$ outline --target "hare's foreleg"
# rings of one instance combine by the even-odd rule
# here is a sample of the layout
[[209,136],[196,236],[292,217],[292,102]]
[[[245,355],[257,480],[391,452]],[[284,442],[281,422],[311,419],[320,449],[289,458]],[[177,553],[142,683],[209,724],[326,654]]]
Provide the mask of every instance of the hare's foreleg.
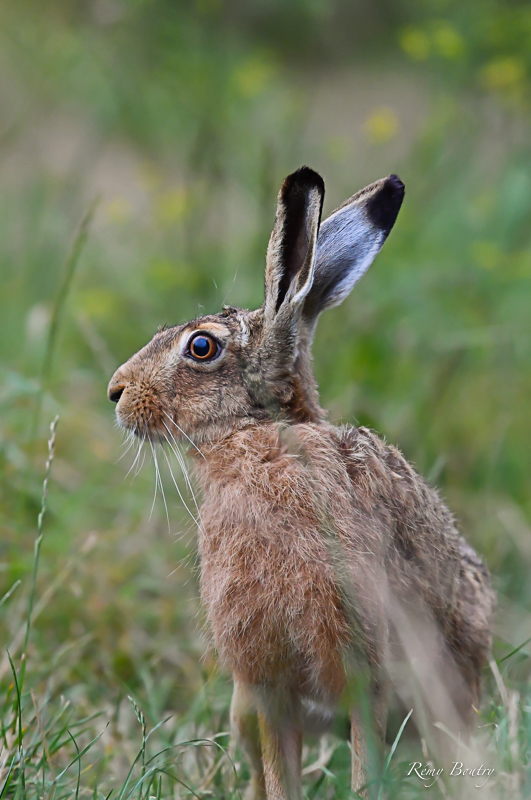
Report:
[[281,692],[269,691],[265,692],[261,689],[258,707],[258,722],[267,800],[302,800],[301,769],[302,763],[302,729],[297,723],[298,717],[292,698]]
[[361,715],[357,709],[353,709],[351,713],[351,739],[352,751],[351,774],[351,787],[353,791],[359,793],[364,796],[361,789],[366,782],[366,776],[367,754],[366,739],[363,721]]
[[249,763],[251,772],[251,781],[245,796],[247,800],[266,800],[265,783],[257,713],[250,690],[245,684],[235,680],[230,713],[232,734],[244,753]]
[[301,771],[302,741],[302,732],[294,728],[272,720],[269,716],[262,712],[258,713],[267,800],[302,800]]
[[[384,680],[374,680],[371,690],[371,708],[370,719],[367,721],[367,715],[362,713],[359,707],[355,707],[351,712],[351,736],[352,754],[351,789],[366,798],[366,792],[361,791],[367,779],[368,750],[367,745],[368,733],[376,734],[377,739],[383,743],[385,739],[388,713],[389,691],[388,681]],[[372,726],[372,731],[367,731],[367,723]]]

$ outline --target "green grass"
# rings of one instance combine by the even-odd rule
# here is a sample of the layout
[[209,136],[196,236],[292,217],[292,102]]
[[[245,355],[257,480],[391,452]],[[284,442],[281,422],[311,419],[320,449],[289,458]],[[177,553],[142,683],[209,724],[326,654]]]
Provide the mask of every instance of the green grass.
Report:
[[[400,42],[411,25],[431,51],[434,60],[408,64],[395,43],[379,49],[369,13],[360,23],[358,62],[331,47],[329,36],[339,26],[314,4],[297,3],[299,54],[289,51],[289,13],[277,8],[278,47],[273,24],[247,12],[240,23],[208,1],[186,9],[152,0],[121,5],[101,3],[90,12],[74,3],[12,4],[0,33],[0,60],[6,97],[0,110],[0,323],[0,719],[0,798],[125,797],[239,797],[249,773],[227,740],[230,681],[218,668],[204,631],[192,524],[165,473],[170,529],[159,494],[153,510],[154,471],[149,459],[136,477],[126,476],[132,453],[119,460],[122,440],[104,391],[114,369],[147,341],[160,324],[179,322],[229,303],[255,308],[262,300],[264,254],[281,179],[304,162],[324,172],[329,192],[328,211],[362,184],[395,170],[406,182],[407,196],[395,230],[370,272],[343,306],[323,316],[315,342],[315,369],[331,420],[367,423],[393,441],[444,494],[467,536],[490,565],[500,597],[494,653],[502,678],[486,673],[479,739],[496,772],[490,782],[493,796],[528,797],[530,716],[530,526],[531,266],[530,115],[520,86],[528,74],[501,62],[504,47],[527,68],[527,49],[520,42],[523,8],[512,23],[503,8],[496,38],[480,25],[471,4],[446,4],[448,17],[469,48],[460,62],[444,60],[436,6],[398,3],[394,18],[377,17],[387,43]],[[338,74],[360,82],[370,69],[384,84],[395,73],[403,74],[413,96],[422,82],[431,101],[421,131],[395,159],[392,142],[339,143],[334,119],[319,142],[309,128],[317,71],[332,93],[346,91]],[[305,766],[325,762],[305,776],[307,798],[348,798],[349,747],[339,736],[305,750]],[[408,722],[383,778],[388,797],[440,795],[407,776],[408,764],[422,753]],[[50,422],[59,414],[44,520],[41,516]],[[408,711],[394,712],[392,738]],[[315,65],[308,53],[328,53],[328,61]],[[499,80],[514,80],[500,102]],[[375,798],[381,792],[382,767],[372,785]],[[456,797],[456,783],[447,782],[447,797]]]
[[[25,603],[25,617],[0,668],[5,694],[1,720],[2,750],[0,796],[19,798],[121,798],[203,797],[240,798],[248,773],[228,741],[227,718],[230,690],[227,682],[211,665],[204,665],[201,676],[189,674],[187,687],[196,682],[195,692],[181,713],[164,714],[168,703],[163,686],[155,684],[153,673],[160,671],[160,662],[143,663],[139,652],[130,675],[121,677],[115,662],[118,692],[113,702],[89,699],[98,679],[76,674],[82,658],[91,670],[98,661],[87,647],[92,637],[85,635],[83,643],[73,639],[54,652],[47,652],[38,636],[38,617],[46,598],[35,596],[41,550],[46,544],[44,524],[55,449],[58,417],[51,424],[40,512],[38,516],[32,574]],[[524,641],[493,663],[487,695],[468,759],[466,746],[457,751],[464,764],[478,765],[477,757],[494,772],[489,781],[489,796],[529,796],[529,776],[523,769],[528,759],[530,696],[514,688],[513,670],[523,658]],[[442,788],[436,781],[428,790],[424,782],[410,777],[412,761],[425,760],[416,739],[402,737],[411,713],[404,716],[384,763],[368,781],[370,798],[419,797]],[[307,798],[353,798],[348,789],[350,752],[346,740],[329,736],[319,745],[306,746],[304,756]],[[446,777],[442,796],[460,797],[461,786],[454,792],[456,778]],[[10,603],[14,586],[0,602],[1,606]],[[472,782],[469,778],[464,797],[473,796]],[[63,682],[68,685],[67,695],[57,693]],[[34,640],[41,646],[36,652]]]

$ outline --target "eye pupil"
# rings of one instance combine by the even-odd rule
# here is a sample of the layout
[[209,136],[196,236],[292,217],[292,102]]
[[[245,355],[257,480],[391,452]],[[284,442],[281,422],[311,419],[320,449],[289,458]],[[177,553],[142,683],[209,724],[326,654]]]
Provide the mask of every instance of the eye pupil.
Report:
[[211,344],[209,340],[204,337],[200,336],[194,340],[193,347],[194,354],[199,357],[204,357],[208,356],[211,348]]
[[210,337],[201,334],[194,337],[191,342],[189,348],[189,352],[192,357],[197,360],[205,360],[212,359],[216,354],[217,356],[218,348],[217,343]]

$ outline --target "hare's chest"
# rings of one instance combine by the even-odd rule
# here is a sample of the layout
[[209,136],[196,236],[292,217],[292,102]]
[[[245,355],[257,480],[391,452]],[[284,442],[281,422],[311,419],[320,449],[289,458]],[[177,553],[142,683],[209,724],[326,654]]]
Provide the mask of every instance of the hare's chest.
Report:
[[286,680],[299,687],[322,680],[326,672],[328,684],[342,682],[340,647],[346,639],[347,629],[333,571],[328,561],[326,549],[313,522],[302,510],[268,506],[267,512],[257,513],[255,507],[243,505],[221,519],[216,511],[205,508],[200,541],[202,595],[216,647],[222,659],[233,671],[250,681],[271,681]]

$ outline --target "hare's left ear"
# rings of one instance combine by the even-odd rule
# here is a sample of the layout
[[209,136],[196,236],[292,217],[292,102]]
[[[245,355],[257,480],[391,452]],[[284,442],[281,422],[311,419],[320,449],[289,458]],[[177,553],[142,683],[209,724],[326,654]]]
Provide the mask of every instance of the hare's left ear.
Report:
[[395,175],[391,175],[368,186],[349,199],[321,224],[316,248],[313,284],[306,298],[303,311],[304,320],[313,328],[319,313],[342,302],[369,267],[380,250],[395,222],[404,196],[404,183]]
[[315,251],[324,194],[324,184],[322,178],[315,172],[307,167],[303,167],[286,178],[279,193],[275,225],[268,245],[265,282],[264,323],[269,328],[284,329],[285,336],[288,328],[294,329],[305,299],[312,286],[314,274]]

